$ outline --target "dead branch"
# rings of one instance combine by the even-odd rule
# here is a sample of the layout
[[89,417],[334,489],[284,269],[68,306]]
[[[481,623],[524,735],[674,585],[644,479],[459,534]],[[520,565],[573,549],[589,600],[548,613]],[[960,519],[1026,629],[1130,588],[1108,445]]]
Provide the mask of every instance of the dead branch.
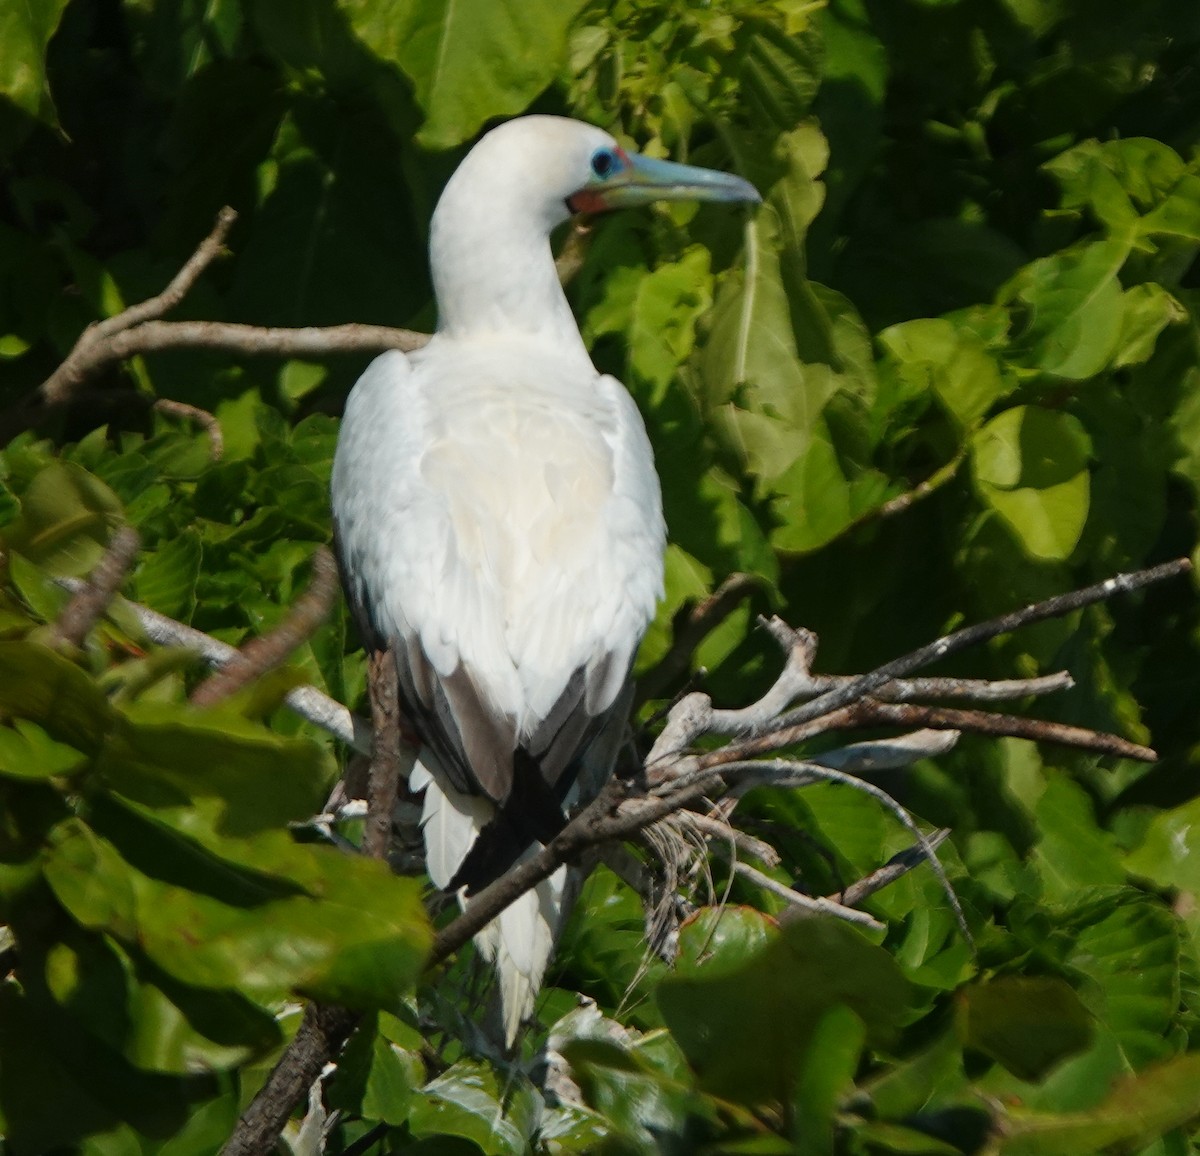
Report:
[[128,573],[140,546],[140,537],[132,526],[123,526],[115,532],[104,555],[85,581],[80,582],[53,627],[52,643],[80,647],[88,633],[105,611]]
[[[184,648],[194,653],[211,667],[220,669],[241,659],[240,652],[233,646],[138,603],[115,599],[125,611],[132,615],[149,640],[160,645]],[[370,754],[372,742],[370,724],[313,686],[296,686],[285,695],[284,702],[295,713],[323,729],[360,754]],[[86,583],[78,579],[58,579],[58,584],[72,593],[82,589]]]
[[21,407],[25,413],[35,413],[39,407],[59,407],[72,399],[87,380],[109,364],[142,354],[180,349],[206,348],[247,355],[270,355],[284,357],[322,357],[334,353],[379,352],[389,349],[413,350],[428,342],[428,335],[388,327],[356,324],[288,329],[204,321],[167,322],[160,319],[179,304],[208,266],[225,251],[225,242],[238,214],[227,206],[219,212],[213,228],[162,292],[111,317],[88,326],[58,368]]
[[415,761],[415,749],[403,741],[400,717],[396,667],[391,650],[371,654],[369,662],[368,682],[374,737],[374,748],[368,780],[368,815],[363,837],[363,852],[373,858],[386,860],[391,843],[392,819],[402,776],[406,778]]
[[242,1114],[229,1139],[221,1150],[221,1156],[264,1156],[273,1151],[292,1110],[304,1097],[331,1057],[338,1054],[348,1039],[360,1017],[344,1008],[312,1004],[307,1009],[299,1029],[257,1094]]
[[316,630],[329,613],[338,587],[337,569],[331,551],[320,546],[313,556],[312,573],[309,588],[293,605],[284,620],[267,635],[250,639],[237,654],[237,658],[229,662],[199,685],[189,700],[196,706],[209,706],[235,693],[265,672],[281,663]]
[[146,353],[185,349],[208,349],[249,356],[273,356],[285,358],[319,358],[330,354],[375,353],[393,349],[412,351],[428,343],[430,335],[393,327],[355,323],[321,327],[315,326],[293,328],[256,326],[240,323],[205,321],[148,321],[130,330],[113,335],[102,349],[93,351],[94,362],[88,361],[88,374],[111,362]]
[[898,853],[887,864],[847,887],[838,895],[827,897],[838,900],[847,907],[854,907],[926,861],[925,846],[936,851],[949,835],[951,830],[943,828],[926,837],[923,846],[919,844]]
[[224,249],[224,243],[237,217],[235,212],[226,205],[218,214],[214,227],[163,291],[158,295],[131,307],[112,317],[90,325],[79,338],[68,356],[39,389],[41,400],[50,405],[63,404],[96,368],[114,359],[105,352],[114,335],[153,319],[159,318],[179,304],[203,271]]
[[789,887],[744,862],[738,861],[733,864],[734,873],[742,876],[754,884],[781,898],[791,906],[807,914],[818,914],[831,915],[878,932],[884,930],[886,926],[867,913],[847,906],[831,898],[810,896]]
[[[715,712],[704,695],[690,695],[673,708],[663,732],[670,740],[658,743],[645,765],[647,785],[624,779],[610,779],[592,802],[578,812],[554,839],[473,897],[463,912],[437,933],[426,966],[433,967],[457,951],[519,896],[588,849],[624,839],[682,809],[699,804],[709,790],[725,781],[765,776],[776,782],[834,781],[873,796],[913,833],[916,845],[911,854],[928,863],[951,898],[954,894],[933,850],[945,835],[925,836],[908,813],[880,789],[834,767],[788,759],[764,760],[724,755],[724,749],[697,756],[684,748],[703,734],[753,734],[784,712],[792,731],[817,733],[835,724],[848,725],[863,697],[925,664],[1026,623],[1040,620],[1187,572],[1191,564],[1182,560],[1117,578],[947,636],[830,691],[796,711],[786,711],[795,678],[806,674],[816,645],[813,636],[778,624],[775,633],[786,645],[789,660],[781,677],[759,702],[739,711]],[[304,1028],[242,1120],[248,1120],[265,1097],[273,1106],[273,1124],[263,1115],[254,1115],[254,1144],[236,1136],[225,1149],[225,1156],[259,1156],[269,1150],[294,1105],[300,1102],[324,1060],[330,1058],[345,1037],[322,1032],[311,1009]],[[913,866],[908,856],[896,859],[858,884],[855,899],[865,898]],[[908,754],[919,758],[930,740],[909,735]],[[956,899],[952,906],[968,943],[971,935]],[[730,743],[726,750],[745,751],[747,739]],[[290,1055],[294,1048],[303,1050],[303,1061]],[[872,709],[890,705],[873,702]]]

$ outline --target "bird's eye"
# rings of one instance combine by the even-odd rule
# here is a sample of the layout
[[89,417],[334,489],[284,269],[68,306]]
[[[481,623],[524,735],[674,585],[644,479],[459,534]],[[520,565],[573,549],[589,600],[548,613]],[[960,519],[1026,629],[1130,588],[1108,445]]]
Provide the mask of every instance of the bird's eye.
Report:
[[591,162],[591,168],[594,175],[598,178],[603,179],[611,175],[619,166],[619,159],[615,151],[611,149],[604,148],[597,151],[593,156]]

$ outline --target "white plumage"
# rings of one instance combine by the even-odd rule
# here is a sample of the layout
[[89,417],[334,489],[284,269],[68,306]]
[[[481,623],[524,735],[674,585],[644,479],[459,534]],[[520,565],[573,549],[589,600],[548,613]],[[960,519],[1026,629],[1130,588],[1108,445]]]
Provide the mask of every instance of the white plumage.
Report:
[[[424,793],[423,824],[429,875],[435,886],[478,889],[551,836],[587,751],[610,772],[621,694],[638,644],[661,595],[665,530],[651,449],[636,406],[619,382],[594,370],[558,281],[548,234],[574,207],[593,209],[666,197],[756,201],[754,190],[738,178],[625,154],[609,135],[588,125],[553,117],[528,117],[502,125],[479,141],[448,183],[433,217],[430,252],[440,325],[429,345],[414,354],[385,353],[369,366],[348,398],[334,465],[332,500],[344,584],[369,647],[394,646],[403,708],[424,743],[409,786]],[[533,1006],[558,929],[566,874],[561,870],[508,908],[476,938],[498,971],[508,1042]]]

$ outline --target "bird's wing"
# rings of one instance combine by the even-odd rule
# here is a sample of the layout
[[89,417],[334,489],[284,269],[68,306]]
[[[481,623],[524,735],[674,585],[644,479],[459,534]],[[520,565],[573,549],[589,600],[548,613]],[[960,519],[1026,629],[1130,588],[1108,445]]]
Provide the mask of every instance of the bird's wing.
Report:
[[661,589],[662,517],[649,445],[637,409],[617,381],[590,377],[588,390],[554,392],[535,383],[559,380],[564,368],[529,355],[507,367],[502,352],[435,351],[423,358],[386,353],[369,367],[348,402],[333,471],[334,514],[350,599],[371,633],[395,644],[404,705],[455,789],[504,803],[514,789],[514,752],[526,752],[542,782],[554,786],[616,699]]

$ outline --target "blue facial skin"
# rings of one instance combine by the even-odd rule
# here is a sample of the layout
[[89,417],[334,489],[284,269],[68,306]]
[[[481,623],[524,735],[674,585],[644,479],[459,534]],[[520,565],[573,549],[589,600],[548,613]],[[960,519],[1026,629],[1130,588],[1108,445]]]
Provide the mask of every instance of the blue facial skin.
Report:
[[592,179],[577,196],[586,208],[615,208],[646,204],[659,200],[687,200],[734,203],[761,203],[761,196],[749,182],[736,175],[649,157],[607,147],[596,150],[591,159]]

